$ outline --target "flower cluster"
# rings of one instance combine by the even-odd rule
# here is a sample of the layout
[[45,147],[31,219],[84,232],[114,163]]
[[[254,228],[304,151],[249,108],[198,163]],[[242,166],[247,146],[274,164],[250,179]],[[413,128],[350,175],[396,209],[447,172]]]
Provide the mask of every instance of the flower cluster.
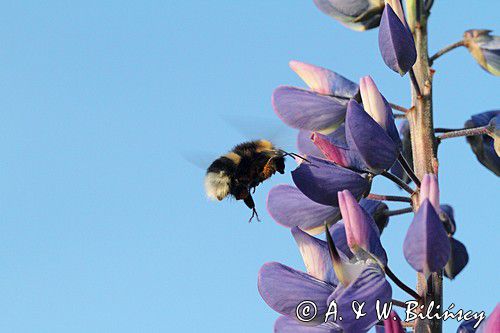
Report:
[[[402,251],[409,265],[429,283],[431,277],[443,274],[452,280],[464,269],[469,259],[466,247],[455,238],[456,226],[453,207],[440,203],[437,163],[432,171],[417,177],[411,166],[415,157],[411,136],[416,125],[404,120],[397,127],[395,118],[405,118],[413,110],[389,103],[370,76],[361,77],[358,84],[331,70],[298,61],[291,61],[290,66],[307,85],[307,89],[282,85],[273,92],[272,101],[275,112],[284,123],[298,130],[297,144],[299,152],[306,156],[291,173],[294,185],[278,185],[268,193],[267,209],[276,222],[290,229],[305,264],[306,273],[276,262],[265,263],[259,272],[258,287],[261,296],[270,307],[282,315],[276,320],[275,333],[294,332],[366,332],[378,324],[377,331],[405,332],[398,316],[393,311],[388,320],[380,322],[373,310],[357,320],[350,309],[353,301],[365,303],[366,308],[374,309],[376,302],[392,302],[392,288],[390,281],[422,303],[426,287],[418,293],[398,279],[388,266],[388,256],[380,240],[380,235],[389,222],[389,217],[406,213],[415,213],[407,230]],[[422,97],[412,69],[417,59],[415,41],[400,0],[358,0],[352,1],[314,0],[318,8],[350,28],[364,30],[379,27],[378,37],[381,56],[388,67],[402,76],[409,72],[417,96]],[[479,161],[498,176],[500,171],[499,111],[491,111],[471,117],[462,130],[436,129],[436,133],[445,133],[434,138],[436,144],[449,137],[466,136]],[[468,31],[460,44],[467,47],[484,69],[498,75],[498,39],[485,30]],[[407,192],[408,196],[382,195],[371,193],[372,180],[379,176],[385,177]],[[298,314],[298,306],[307,299],[316,305],[316,317],[304,321]],[[478,332],[492,332],[498,328],[498,306],[488,320],[480,325]],[[344,317],[340,320],[328,316],[333,300]],[[391,210],[384,201],[400,201],[408,204],[407,208]],[[469,332],[470,322],[463,322],[458,332]],[[403,113],[394,117],[393,109]],[[428,59],[431,63],[439,55]],[[324,239],[317,238],[324,232]]]

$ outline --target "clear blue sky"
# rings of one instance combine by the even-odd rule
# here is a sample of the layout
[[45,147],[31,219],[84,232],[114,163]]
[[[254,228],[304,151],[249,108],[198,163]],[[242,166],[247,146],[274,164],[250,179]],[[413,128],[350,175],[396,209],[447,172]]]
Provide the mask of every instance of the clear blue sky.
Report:
[[[389,100],[408,105],[408,82],[386,68],[378,52],[376,31],[361,33],[350,31],[318,11],[311,1],[236,1],[77,1],[3,2],[0,17],[0,289],[0,332],[271,332],[276,315],[260,298],[256,286],[258,268],[266,261],[279,261],[294,267],[304,268],[289,231],[275,224],[265,211],[265,195],[273,184],[291,182],[289,175],[278,176],[257,190],[256,202],[264,222],[248,224],[249,211],[239,202],[216,204],[207,200],[202,187],[203,172],[180,158],[180,151],[224,152],[244,138],[222,121],[219,115],[259,116],[273,118],[269,95],[280,84],[302,84],[286,64],[291,58],[329,67],[355,80],[370,73]],[[457,238],[467,244],[472,262],[456,280],[445,284],[445,303],[490,312],[499,299],[498,286],[500,272],[495,260],[499,250],[498,215],[498,178],[480,166],[462,138],[443,143],[441,150],[441,201],[454,205],[458,224]],[[435,75],[436,125],[459,128],[469,115],[499,107],[500,80],[480,70],[463,48],[438,61]],[[500,33],[498,1],[436,1],[430,28],[432,50],[459,39],[464,30],[471,28],[490,28]],[[394,270],[410,284],[415,276],[402,256],[402,237],[409,223],[408,218],[396,218],[382,237]],[[398,193],[391,185],[377,181],[377,192]],[[457,326],[451,321],[446,326],[450,332]],[[395,295],[402,299],[407,296],[396,290]]]

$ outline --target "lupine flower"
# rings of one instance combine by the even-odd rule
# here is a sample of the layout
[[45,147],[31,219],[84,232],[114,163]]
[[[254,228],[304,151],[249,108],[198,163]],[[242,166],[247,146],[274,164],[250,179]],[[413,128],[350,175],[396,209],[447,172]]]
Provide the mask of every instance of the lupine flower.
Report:
[[[340,129],[334,132],[336,136],[313,133],[311,139],[326,158],[342,166],[356,170],[370,172],[376,174],[391,167],[397,158],[401,144],[398,132],[395,125],[392,110],[386,100],[380,93],[372,79],[368,76],[360,79],[360,91],[364,109],[354,100],[349,101],[346,117],[345,130]],[[338,139],[344,132],[345,131],[345,143]]]
[[464,33],[464,44],[468,49],[471,54],[482,68],[493,75],[500,76],[500,36],[491,36],[491,30],[477,29],[469,30]]
[[352,194],[347,190],[338,193],[339,206],[344,221],[348,245],[351,251],[359,258],[365,260],[371,258],[375,259],[384,267],[387,263],[387,255],[380,241],[380,233],[373,219],[358,203]]
[[[348,105],[345,124],[346,128],[346,137],[349,150],[358,155],[371,173],[378,173],[391,168],[398,156],[400,143],[396,128],[394,128],[395,133],[388,133],[392,131],[392,125],[387,131],[378,123],[364,110],[362,106],[352,99]],[[392,113],[390,109],[385,111],[391,114],[388,118],[392,118]]]
[[[322,133],[318,132],[313,132],[306,130],[300,130],[297,137],[297,147],[300,153],[309,156],[313,156],[323,158],[325,157],[323,153],[314,143],[312,139],[314,133]],[[322,131],[323,134],[329,142],[333,144],[338,147],[346,149],[348,148],[345,136],[345,125],[341,124],[338,128],[331,132],[327,131]]]
[[[306,196],[297,188],[293,186],[282,184],[274,187],[269,191],[267,199],[267,208],[272,218],[279,224],[288,228],[292,228],[296,226],[310,234],[315,235],[323,232],[325,223],[337,225],[337,222],[341,217],[339,208],[331,206],[319,204],[313,201]],[[361,199],[360,204],[363,208],[375,221],[380,230],[384,228],[387,223],[388,217],[384,213],[387,207],[383,202],[369,199]],[[341,232],[345,233],[345,229]]]
[[407,24],[400,0],[386,0],[386,5],[382,15],[379,31],[379,47],[384,61],[389,68],[401,75],[405,74],[409,71],[416,61],[417,55],[413,36]]
[[395,124],[392,109],[388,102],[380,92],[371,76],[366,76],[361,78],[359,83],[362,102],[364,110],[373,118],[373,120],[383,128],[387,134],[397,145],[401,145],[401,140]]
[[362,198],[359,202],[360,206],[372,217],[377,227],[380,235],[383,231],[388,224],[389,218],[386,214],[388,207],[385,203],[381,201]]
[[440,208],[439,203],[439,190],[436,175],[426,174],[422,181],[420,192],[420,206],[415,215],[413,221],[408,229],[403,248],[405,257],[409,264],[417,271],[422,273],[427,277],[433,272],[438,272],[445,266],[450,257],[450,242],[439,215]]
[[[479,162],[498,176],[500,176],[500,158],[495,149],[495,139],[485,133],[484,135],[468,136],[467,140],[471,147]],[[478,127],[488,125],[493,119],[497,120],[500,115],[500,111],[496,110],[494,111],[489,111],[474,115],[465,124],[466,128]]]
[[450,242],[450,257],[444,268],[444,274],[448,279],[453,279],[464,269],[468,262],[469,258],[467,250],[464,244],[454,238],[453,236],[456,231],[456,225],[453,208],[449,205],[444,204],[440,205],[441,211],[440,216],[445,229],[448,234]]
[[[359,205],[374,219],[380,233],[382,232],[383,228],[387,224],[388,218],[384,213],[388,208],[383,202],[375,200],[365,199],[364,198],[360,200]],[[344,221],[340,220],[334,224],[328,229],[332,237],[335,241],[336,248],[340,250],[348,259],[353,260],[354,256],[349,247],[346,234],[346,227]]]
[[358,31],[362,31],[379,26],[381,13],[384,7],[384,0],[353,0],[349,1],[341,0],[314,0],[314,2],[319,9],[326,14],[334,18],[347,27]]
[[444,268],[444,275],[448,278],[452,280],[464,269],[468,262],[469,256],[466,248],[464,244],[452,237],[450,237],[450,244],[451,248],[450,257]]
[[[413,165],[413,161],[410,131],[409,123],[406,119],[400,123],[399,129],[400,137],[402,143],[401,148],[401,152],[403,156],[410,165]],[[407,174],[399,163],[395,163],[390,170],[390,172],[408,184],[411,182],[411,178]]]
[[296,169],[291,172],[293,181],[297,187],[303,193],[310,199],[320,204],[338,207],[338,201],[337,192],[347,189],[357,198],[360,198],[369,192],[371,183],[368,178],[349,169],[345,168],[323,159],[312,157],[308,159],[313,163],[301,163]]
[[[275,331],[280,333],[291,332],[294,324],[291,320],[295,320],[300,325],[306,325],[297,321],[296,316],[296,307],[305,300],[313,301],[317,307],[317,318],[307,324],[315,325],[314,330],[310,327],[306,330],[295,330],[292,332],[336,332],[336,328],[341,328],[346,332],[367,332],[377,321],[375,310],[371,311],[365,316],[357,320],[353,319],[351,304],[353,300],[366,301],[366,308],[373,308],[377,298],[386,303],[392,296],[391,288],[379,266],[372,261],[349,263],[342,253],[336,265],[341,265],[344,272],[343,276],[345,285],[339,284],[338,278],[332,270],[328,246],[325,242],[311,236],[297,228],[293,228],[292,232],[301,252],[307,271],[304,273],[275,262],[264,264],[259,272],[258,285],[259,292],[266,303],[272,308],[287,318],[279,318],[275,326]],[[336,323],[331,322],[323,323],[329,304],[334,300],[337,302],[338,310],[343,316],[343,320]]]
[[457,330],[457,333],[496,333],[500,331],[500,304],[497,304],[495,308],[492,313],[488,316],[489,317],[478,326],[480,327],[475,328],[477,321],[473,319],[472,320],[464,321],[461,323]]
[[272,101],[275,112],[286,124],[294,128],[313,131],[324,130],[332,131],[342,123],[345,117],[347,101],[358,93],[358,87],[355,83],[332,71],[316,66],[296,61],[291,61],[290,66],[306,83],[309,86],[310,90],[303,89],[290,86],[280,86],[273,92]]
[[324,205],[314,202],[306,196],[296,187],[289,185],[279,185],[272,188],[269,192],[267,200],[267,208],[272,218],[281,225],[291,228],[297,226],[303,230],[311,234],[318,234],[324,231],[324,223],[332,223],[338,221],[341,217],[339,208],[328,205]]

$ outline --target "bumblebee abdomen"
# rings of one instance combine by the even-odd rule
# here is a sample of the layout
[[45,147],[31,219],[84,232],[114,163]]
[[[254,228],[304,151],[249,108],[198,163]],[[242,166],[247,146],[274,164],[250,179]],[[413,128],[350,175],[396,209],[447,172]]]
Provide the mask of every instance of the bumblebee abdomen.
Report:
[[237,162],[238,158],[230,154],[217,159],[211,164],[207,170],[204,181],[206,193],[209,198],[214,199],[221,200],[229,194],[231,189],[231,180],[237,167]]

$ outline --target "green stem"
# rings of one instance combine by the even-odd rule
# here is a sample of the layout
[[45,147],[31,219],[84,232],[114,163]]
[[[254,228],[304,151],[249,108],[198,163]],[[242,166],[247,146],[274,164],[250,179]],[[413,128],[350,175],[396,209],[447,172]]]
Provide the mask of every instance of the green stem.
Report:
[[402,180],[398,177],[394,175],[389,172],[385,171],[384,171],[380,174],[390,180],[399,186],[411,195],[413,195],[414,191],[413,189]]
[[389,201],[402,202],[406,202],[410,203],[412,202],[411,198],[407,197],[400,196],[384,195],[370,193],[367,197],[369,199],[377,200],[382,201]]
[[385,272],[390,279],[401,289],[406,292],[417,300],[421,300],[421,296],[415,291],[402,282],[390,269],[388,266],[385,266]]
[[432,65],[436,59],[456,48],[463,46],[464,46],[464,41],[462,40],[455,43],[449,45],[445,47],[437,52],[432,56],[429,59],[429,65],[432,66]]
[[384,213],[384,215],[388,217],[393,216],[401,215],[414,212],[412,207],[407,207],[409,208],[405,208],[397,210],[386,210]]

